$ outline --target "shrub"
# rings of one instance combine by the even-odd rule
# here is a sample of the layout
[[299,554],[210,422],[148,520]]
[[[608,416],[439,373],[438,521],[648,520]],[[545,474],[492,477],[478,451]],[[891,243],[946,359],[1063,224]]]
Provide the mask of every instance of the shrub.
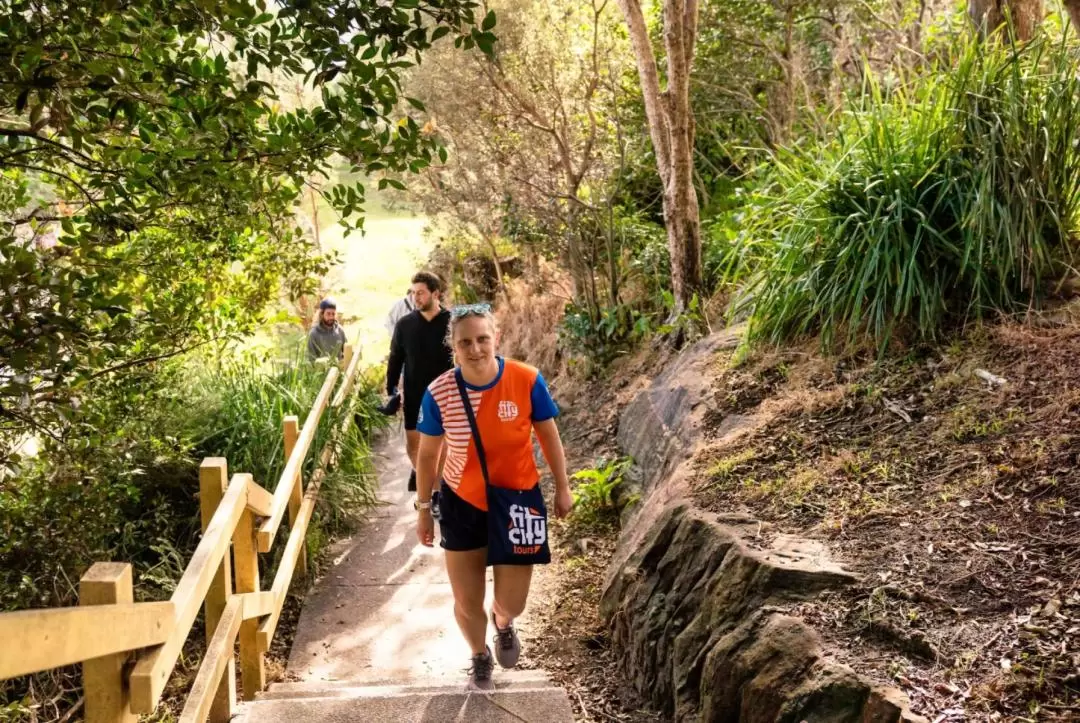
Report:
[[577,483],[572,492],[575,507],[572,522],[587,527],[610,524],[617,518],[617,512],[612,497],[613,492],[623,481],[625,473],[632,463],[632,458],[622,457],[613,460],[599,459],[595,467],[578,471],[572,477]]
[[965,40],[948,58],[911,82],[886,90],[871,79],[858,107],[848,113],[837,136],[806,151],[793,150],[778,155],[770,181],[760,191],[729,266],[749,273],[734,310],[750,312],[750,339],[778,340],[819,331],[826,345],[872,338],[882,350],[898,332],[929,340],[952,325],[998,313],[1012,314],[1029,308],[1044,298],[1049,283],[1070,268],[1080,174],[1076,141],[1080,120],[1080,83],[1075,74],[1075,59],[1065,46],[1040,38],[1022,47]]

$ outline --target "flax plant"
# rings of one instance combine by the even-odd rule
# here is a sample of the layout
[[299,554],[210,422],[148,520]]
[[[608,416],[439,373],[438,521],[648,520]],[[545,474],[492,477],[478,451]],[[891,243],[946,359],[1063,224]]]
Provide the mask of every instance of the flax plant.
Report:
[[733,309],[749,317],[750,340],[778,341],[819,332],[826,347],[874,342],[880,352],[899,335],[907,339],[935,339],[945,330],[992,315],[1021,313],[1043,302],[1052,284],[1071,272],[1076,246],[1073,238],[1080,186],[1080,89],[1074,53],[1062,43],[1040,38],[1022,46],[966,40],[921,74],[886,87],[870,75],[859,103],[847,113],[836,136],[807,149],[780,152],[733,253],[730,267],[746,275]]

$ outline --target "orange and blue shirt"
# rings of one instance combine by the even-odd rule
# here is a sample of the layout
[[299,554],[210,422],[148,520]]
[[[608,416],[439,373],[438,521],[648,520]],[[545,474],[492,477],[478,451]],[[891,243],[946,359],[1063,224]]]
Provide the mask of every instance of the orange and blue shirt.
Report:
[[[465,385],[483,443],[490,478],[493,485],[513,489],[531,489],[539,479],[532,442],[534,423],[548,420],[558,416],[558,409],[540,372],[527,364],[498,357],[499,372],[492,382],[483,386]],[[417,431],[430,436],[445,436],[447,451],[443,472],[443,480],[460,497],[479,509],[487,511],[486,488],[467,417],[455,378],[455,370],[449,370],[431,383],[424,395],[417,425]]]

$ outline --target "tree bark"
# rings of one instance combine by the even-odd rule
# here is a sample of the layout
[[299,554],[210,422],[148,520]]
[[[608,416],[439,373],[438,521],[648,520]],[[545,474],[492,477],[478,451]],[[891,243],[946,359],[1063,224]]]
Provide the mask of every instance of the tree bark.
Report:
[[1064,0],[1063,4],[1069,15],[1074,31],[1080,34],[1080,0]]
[[[969,0],[968,8],[970,18],[983,35],[989,34],[1010,20],[1017,40],[1022,42],[1030,40],[1044,16],[1043,0]],[[1078,3],[1074,1],[1065,3],[1075,21],[1072,8]]]
[[657,169],[664,188],[663,204],[672,274],[676,313],[684,312],[700,289],[702,277],[700,223],[697,196],[693,181],[694,122],[689,98],[690,78],[696,37],[698,10],[698,0],[664,0],[663,11],[665,48],[668,75],[667,90],[661,91],[657,66],[639,0],[618,0],[626,21],[638,69],[650,134],[657,162]]
[[511,312],[515,311],[508,286],[503,275],[496,242],[498,231],[493,231],[489,232],[482,232],[481,234],[491,254],[496,276],[498,287],[502,291],[507,307]]

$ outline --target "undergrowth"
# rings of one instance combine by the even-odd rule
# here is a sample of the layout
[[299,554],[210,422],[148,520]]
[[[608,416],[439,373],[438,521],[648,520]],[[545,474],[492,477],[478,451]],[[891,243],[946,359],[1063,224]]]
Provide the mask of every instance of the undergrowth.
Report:
[[1080,126],[1080,81],[1075,74],[1076,54],[1064,44],[1041,37],[1025,45],[965,40],[915,77],[887,86],[869,73],[861,102],[848,111],[837,134],[806,149],[779,153],[746,218],[748,223],[729,257],[729,279],[745,282],[734,311],[750,315],[750,340],[782,341],[819,331],[826,345],[874,340],[881,350],[899,335],[929,340],[966,321],[1024,311],[1046,298],[1052,284],[1071,270],[1075,247],[1073,238],[1080,188],[1080,155],[1075,142]]
[[570,521],[571,526],[581,532],[586,532],[601,527],[616,525],[618,518],[618,511],[613,496],[616,489],[623,483],[625,474],[632,463],[631,457],[621,457],[613,459],[600,458],[595,466],[578,471],[570,478],[577,483],[572,490],[574,505]]

